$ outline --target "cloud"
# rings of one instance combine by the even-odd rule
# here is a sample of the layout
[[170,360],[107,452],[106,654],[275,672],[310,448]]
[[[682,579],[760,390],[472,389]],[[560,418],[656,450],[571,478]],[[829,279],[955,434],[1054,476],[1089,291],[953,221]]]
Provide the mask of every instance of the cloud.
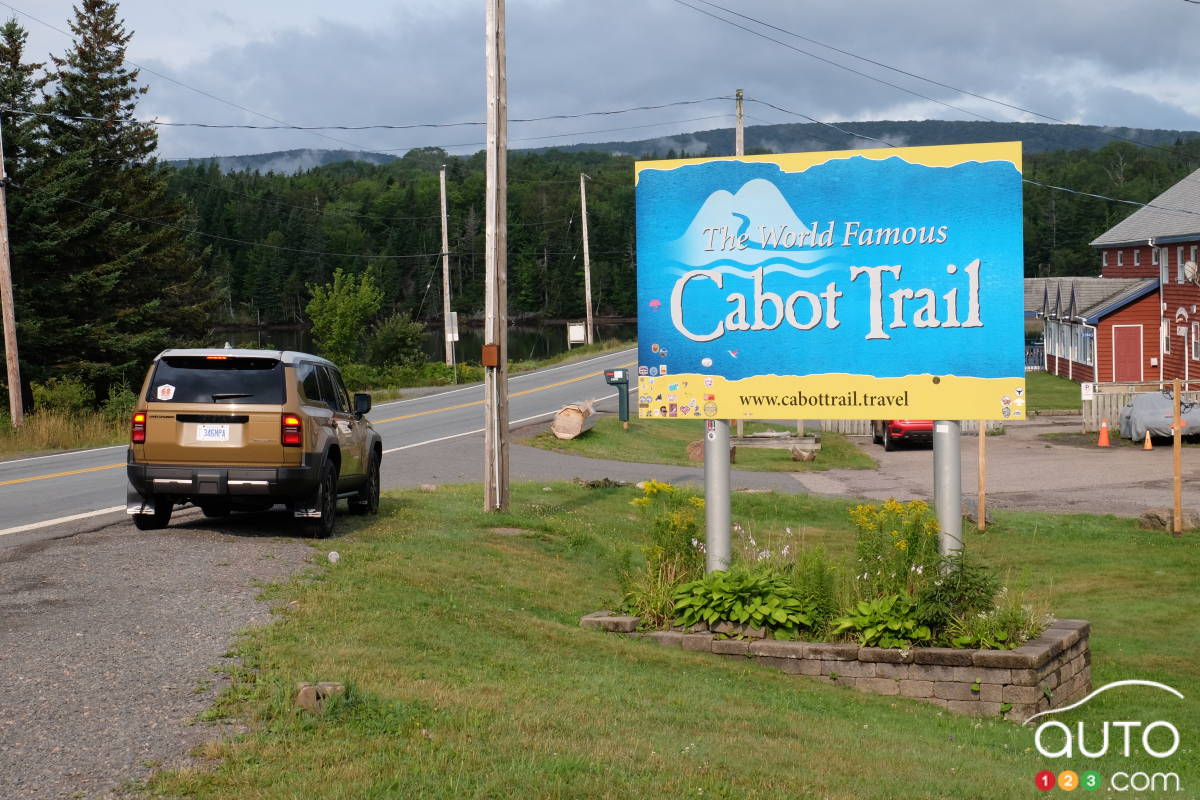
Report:
[[[320,0],[237,2],[233,0],[124,0],[120,9],[135,37],[130,52],[135,61],[241,106],[297,124],[349,124],[482,121],[484,114],[484,3],[473,1],[366,0],[334,11]],[[767,0],[741,0],[730,7],[783,28],[935,80],[1073,122],[1143,127],[1200,127],[1200,86],[1193,78],[1192,33],[1200,22],[1200,6],[1186,3],[1103,4],[1087,0],[1055,0],[1018,4],[957,0],[930,0],[912,8],[878,0],[861,0],[851,15],[839,4],[781,4]],[[601,3],[560,0],[509,0],[507,7],[507,67],[510,117],[568,114],[730,94],[743,87],[749,96],[822,120],[841,121],[927,118],[1025,120],[1036,117],[872,65],[777,31],[756,28],[788,46],[768,41],[667,0],[611,0]],[[480,149],[484,129],[464,127],[391,132],[162,131],[162,150],[170,156],[240,153],[307,147],[395,149],[426,145],[456,145],[455,153]],[[510,124],[514,139],[725,114],[729,122],[677,123],[676,134],[732,124],[732,101],[615,116]],[[140,111],[181,120],[252,123],[268,121],[147,74],[152,89]],[[746,107],[752,124],[804,121],[753,102]],[[71,0],[47,0],[39,16],[65,29]],[[801,50],[878,78],[874,81],[796,51]],[[625,137],[579,134],[578,141]],[[61,36],[52,51],[66,48]]]

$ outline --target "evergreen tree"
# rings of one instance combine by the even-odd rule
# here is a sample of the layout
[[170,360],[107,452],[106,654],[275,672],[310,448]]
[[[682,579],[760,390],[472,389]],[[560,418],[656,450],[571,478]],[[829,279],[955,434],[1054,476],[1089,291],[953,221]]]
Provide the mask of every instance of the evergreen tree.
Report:
[[45,103],[48,110],[46,147],[30,180],[32,239],[40,245],[20,268],[22,318],[37,321],[21,351],[41,378],[59,374],[77,375],[95,386],[101,397],[113,381],[137,382],[146,363],[161,347],[185,342],[201,333],[215,304],[210,280],[200,271],[200,244],[190,240],[184,229],[190,226],[185,206],[168,194],[166,172],[151,159],[158,140],[154,127],[140,122],[134,117],[137,101],[148,89],[138,85],[138,71],[127,68],[124,53],[131,37],[111,0],[82,0],[71,23],[75,44],[61,57],[54,57]]

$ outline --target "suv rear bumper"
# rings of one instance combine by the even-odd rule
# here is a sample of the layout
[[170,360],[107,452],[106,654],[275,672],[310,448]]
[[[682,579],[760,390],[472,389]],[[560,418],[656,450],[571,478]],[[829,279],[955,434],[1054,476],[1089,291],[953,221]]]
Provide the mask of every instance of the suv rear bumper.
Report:
[[177,465],[165,466],[128,463],[127,474],[131,487],[144,498],[149,499],[156,496],[170,496],[183,499],[229,497],[270,497],[284,500],[305,497],[315,489],[319,480],[319,471],[315,465],[307,464],[295,467],[245,467],[231,466],[221,467]]

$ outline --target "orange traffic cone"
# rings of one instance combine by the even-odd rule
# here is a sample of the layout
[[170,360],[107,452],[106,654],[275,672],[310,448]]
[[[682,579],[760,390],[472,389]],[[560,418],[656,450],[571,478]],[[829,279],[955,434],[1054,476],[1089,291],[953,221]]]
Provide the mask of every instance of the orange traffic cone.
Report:
[[1151,441],[1150,435],[1149,431],[1146,431],[1143,447],[1143,450],[1152,450],[1153,448]]
[[1110,447],[1109,432],[1109,424],[1107,418],[1103,418],[1101,423],[1098,443],[1097,447]]

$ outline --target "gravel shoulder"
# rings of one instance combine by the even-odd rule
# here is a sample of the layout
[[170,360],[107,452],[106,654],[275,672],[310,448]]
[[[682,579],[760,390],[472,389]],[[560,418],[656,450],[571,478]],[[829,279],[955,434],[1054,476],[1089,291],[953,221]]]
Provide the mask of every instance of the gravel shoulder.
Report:
[[0,548],[0,672],[5,678],[5,690],[0,693],[0,797],[12,800],[31,798],[104,798],[120,796],[122,786],[147,778],[155,768],[189,764],[189,750],[224,733],[194,719],[211,704],[224,683],[212,668],[223,663],[237,631],[269,621],[271,609],[257,600],[259,584],[287,577],[309,564],[314,550],[303,540],[287,535],[285,514],[237,517],[218,526],[194,514],[159,532],[138,532],[127,520],[72,537]]

